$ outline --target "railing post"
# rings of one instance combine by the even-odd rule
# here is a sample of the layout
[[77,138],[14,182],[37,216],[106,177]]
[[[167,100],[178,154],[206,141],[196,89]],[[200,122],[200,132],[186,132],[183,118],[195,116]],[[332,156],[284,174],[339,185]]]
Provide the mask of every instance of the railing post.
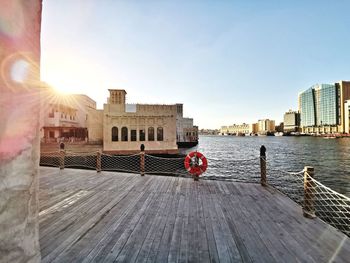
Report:
[[310,218],[314,218],[316,217],[315,213],[314,204],[314,194],[313,190],[314,186],[314,183],[311,178],[314,178],[314,168],[310,166],[305,166],[304,171],[304,202],[303,213],[304,217]]
[[261,180],[261,185],[263,186],[267,186],[266,173],[266,148],[263,144],[260,148],[260,162]]
[[61,149],[59,153],[59,157],[60,169],[64,169],[64,165],[66,164],[64,164],[65,154],[65,150],[63,149]]
[[96,159],[97,157],[96,164],[96,170],[97,172],[101,172],[101,151],[97,151]]
[[145,148],[144,144],[141,144],[140,149],[141,150],[140,155],[140,172],[141,176],[144,176],[145,172],[145,151],[144,153]]

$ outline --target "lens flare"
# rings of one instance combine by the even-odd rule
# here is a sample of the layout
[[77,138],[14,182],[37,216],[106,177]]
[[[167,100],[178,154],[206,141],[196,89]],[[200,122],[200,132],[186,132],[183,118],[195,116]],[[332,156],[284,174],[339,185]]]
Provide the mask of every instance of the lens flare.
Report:
[[18,52],[10,55],[5,58],[2,62],[0,66],[0,71],[1,77],[7,87],[0,87],[0,89],[5,88],[14,91],[19,90],[17,85],[21,85],[21,87],[38,86],[39,67],[33,58],[33,55],[28,52],[24,53],[25,52]]
[[23,59],[19,59],[12,64],[10,71],[10,76],[12,80],[18,83],[24,83],[28,78],[28,74],[30,66],[28,62],[27,61]]

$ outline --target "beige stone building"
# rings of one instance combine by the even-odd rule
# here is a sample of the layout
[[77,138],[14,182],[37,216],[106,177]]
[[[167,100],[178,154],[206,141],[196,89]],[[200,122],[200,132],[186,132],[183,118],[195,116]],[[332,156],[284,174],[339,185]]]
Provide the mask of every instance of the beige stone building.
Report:
[[67,95],[59,94],[47,85],[44,84],[42,99],[42,127],[40,131],[41,133],[41,141],[46,143],[62,141],[68,141],[72,142],[81,141],[86,141],[88,137],[87,128],[87,114],[90,109],[96,110],[96,102],[86,95],[80,94],[71,94]]
[[275,132],[275,121],[273,120],[265,119],[261,119],[263,120],[258,120],[258,133],[261,134],[265,134],[271,132]]
[[242,124],[235,124],[228,126],[222,126],[220,130],[220,133],[223,135],[236,135],[255,134],[257,131],[257,125],[255,124],[248,124],[244,123]]
[[283,131],[286,132],[297,132],[299,131],[300,123],[300,113],[296,111],[290,110],[284,114],[284,126]]
[[198,144],[198,126],[194,126],[193,118],[189,118],[183,117],[183,104],[176,104],[177,110],[176,125],[177,143],[179,147],[183,146],[187,144],[189,147],[193,147],[193,146]]
[[102,110],[90,109],[88,111],[87,124],[89,139],[94,141],[103,140],[103,151],[108,153],[117,154],[126,154],[139,152],[141,144],[144,144],[146,152],[151,153],[173,154],[178,152],[178,148],[176,142],[176,127],[177,105],[159,105],[137,104],[126,104],[126,91],[121,89],[109,89],[110,95]]
[[344,132],[348,134],[350,133],[350,100],[346,100],[344,106]]

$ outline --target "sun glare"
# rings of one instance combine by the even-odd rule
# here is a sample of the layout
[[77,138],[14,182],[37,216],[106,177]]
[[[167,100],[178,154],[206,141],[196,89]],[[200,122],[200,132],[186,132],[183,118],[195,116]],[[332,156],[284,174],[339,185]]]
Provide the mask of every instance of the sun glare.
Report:
[[62,95],[66,95],[71,93],[68,88],[66,88],[63,86],[53,86],[54,91],[59,94]]

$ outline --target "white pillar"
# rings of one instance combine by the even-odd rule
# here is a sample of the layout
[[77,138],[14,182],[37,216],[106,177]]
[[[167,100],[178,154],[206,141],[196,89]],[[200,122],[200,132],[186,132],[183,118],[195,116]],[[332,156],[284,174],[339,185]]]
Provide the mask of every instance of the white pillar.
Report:
[[4,1],[0,10],[8,15],[0,17],[0,23],[3,25],[0,30],[0,157],[0,262],[40,262],[39,232],[38,223],[38,172],[40,148],[39,139],[39,118],[40,110],[39,77],[41,12],[42,4],[41,0],[21,0],[17,1]]

